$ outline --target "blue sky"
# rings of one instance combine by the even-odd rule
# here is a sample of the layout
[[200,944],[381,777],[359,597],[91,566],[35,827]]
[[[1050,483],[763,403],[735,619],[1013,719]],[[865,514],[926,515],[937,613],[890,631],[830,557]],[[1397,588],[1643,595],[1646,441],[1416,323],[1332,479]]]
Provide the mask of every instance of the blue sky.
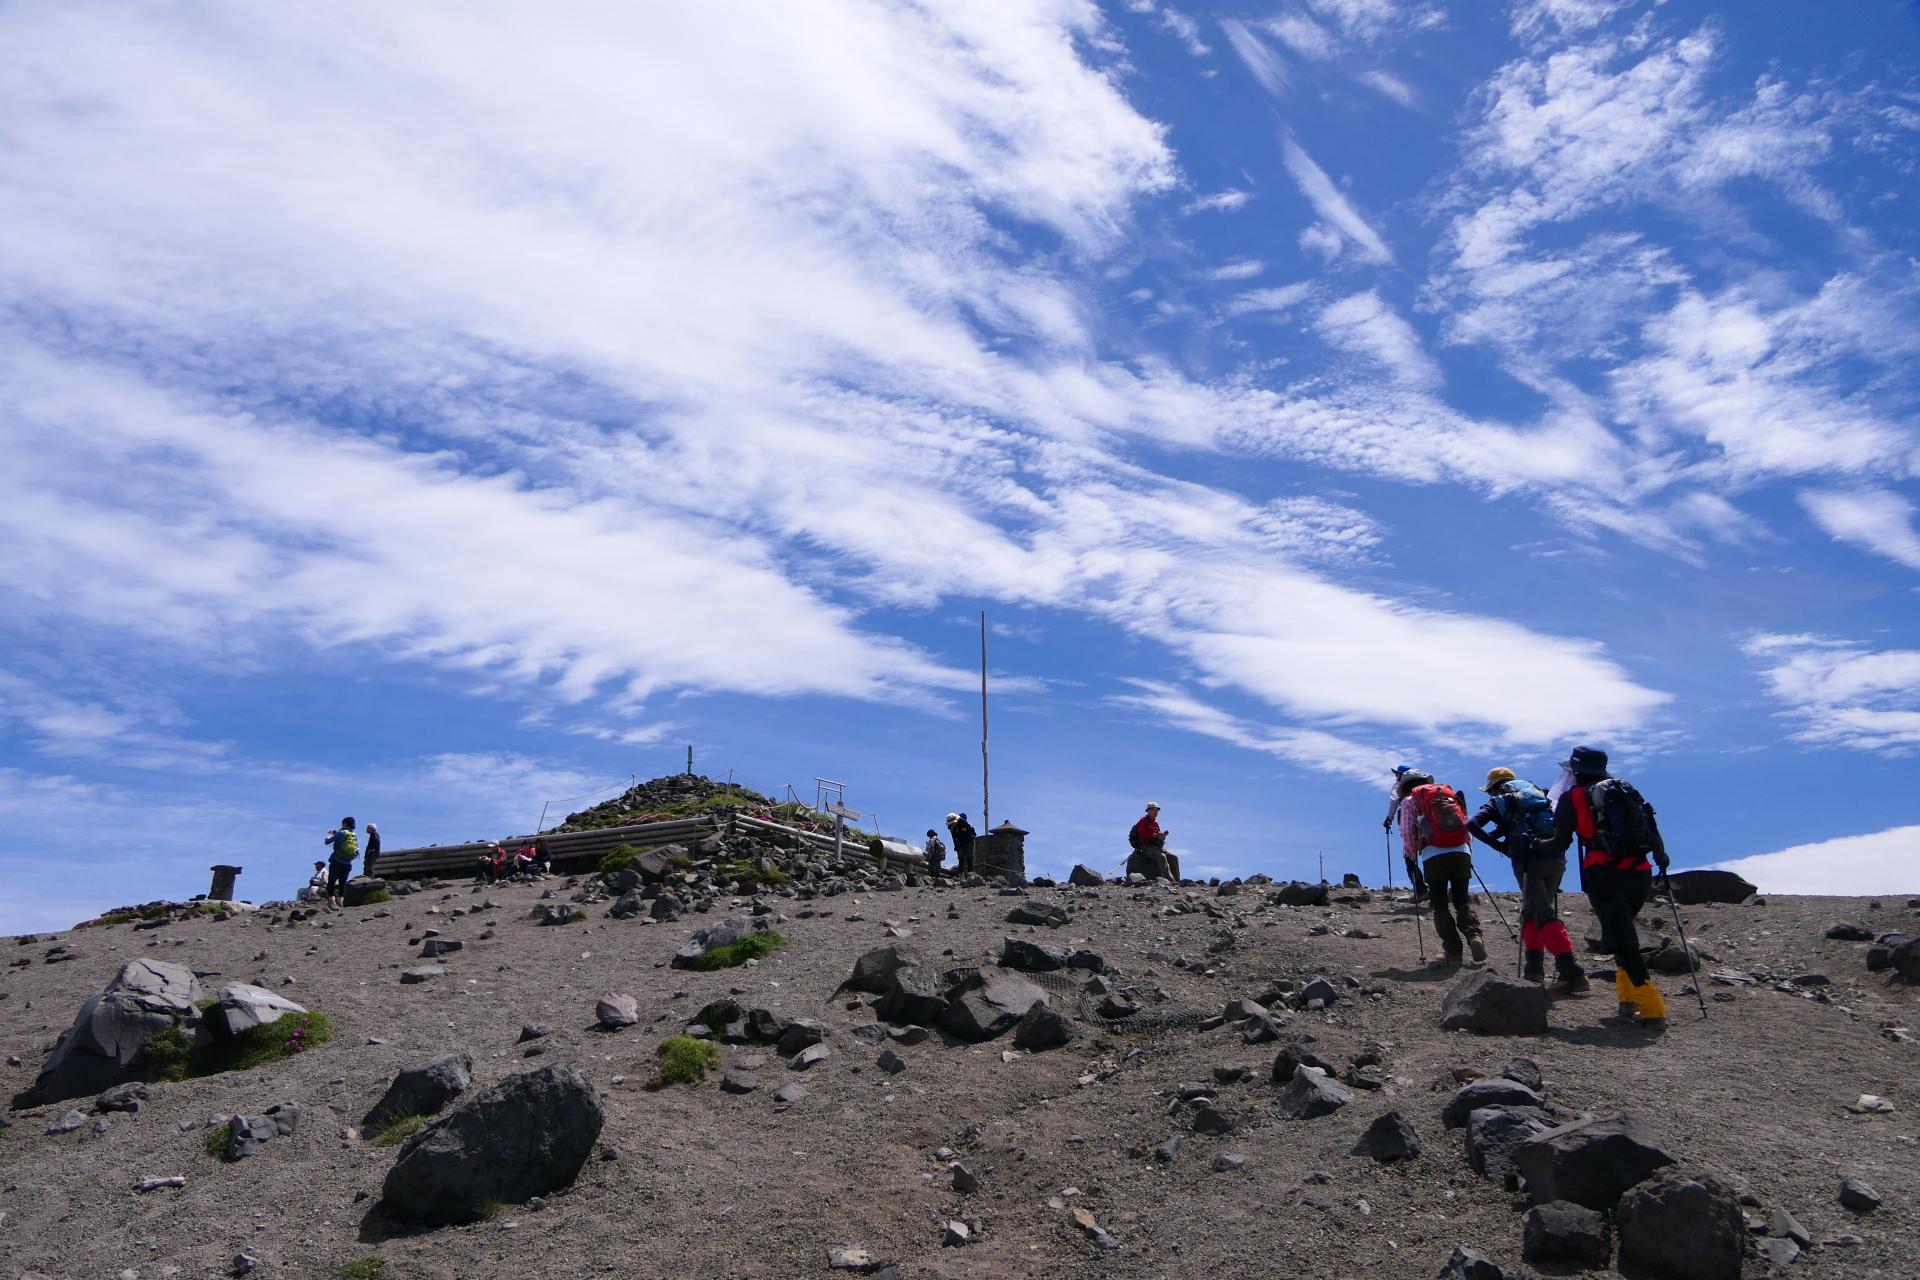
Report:
[[1218,7],[1024,0],[1004,4],[615,7],[10,5],[0,12],[0,691],[1,931],[61,926],[110,904],[203,890],[209,863],[240,862],[253,897],[286,893],[343,812],[380,822],[390,846],[528,830],[544,802],[696,763],[768,790],[831,775],[890,831],[911,834],[978,803],[977,611],[993,620],[995,815],[1027,826],[1039,868],[1118,862],[1126,825],[1153,798],[1190,866],[1219,874],[1379,871],[1386,770],[1406,758],[1464,784],[1502,763],[1547,782],[1568,745],[1601,744],[1655,802],[1681,865],[1733,860],[1774,891],[1920,891],[1913,756],[1920,743],[1920,396],[1915,156],[1920,149],[1920,18],[1911,4],[1717,6],[1568,0],[1446,6],[1402,0],[1297,0]]

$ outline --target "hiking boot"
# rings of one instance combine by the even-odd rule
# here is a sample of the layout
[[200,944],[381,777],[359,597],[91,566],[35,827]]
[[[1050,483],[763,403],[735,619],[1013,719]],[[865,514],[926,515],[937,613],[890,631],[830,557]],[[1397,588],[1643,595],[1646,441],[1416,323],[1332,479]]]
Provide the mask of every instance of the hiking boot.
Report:
[[1633,985],[1624,971],[1616,970],[1615,979],[1618,1010],[1618,1019],[1624,1022],[1634,1022],[1638,1021],[1639,1007],[1633,997]]
[[1631,989],[1632,999],[1642,1021],[1649,1024],[1664,1025],[1666,1018],[1666,1008],[1663,996],[1650,978],[1647,982],[1634,985]]
[[1557,993],[1570,996],[1585,995],[1591,991],[1591,983],[1573,956],[1569,953],[1556,958],[1557,979],[1553,987]]
[[1439,969],[1444,968],[1457,968],[1463,963],[1462,956],[1456,953],[1450,953],[1442,956],[1436,957],[1428,962],[1428,967]]
[[1475,962],[1482,963],[1487,960],[1487,951],[1482,940],[1477,936],[1469,939],[1468,943],[1471,954]]
[[1536,950],[1530,950],[1525,953],[1525,965],[1523,973],[1524,980],[1539,983],[1544,980],[1544,968],[1545,952]]

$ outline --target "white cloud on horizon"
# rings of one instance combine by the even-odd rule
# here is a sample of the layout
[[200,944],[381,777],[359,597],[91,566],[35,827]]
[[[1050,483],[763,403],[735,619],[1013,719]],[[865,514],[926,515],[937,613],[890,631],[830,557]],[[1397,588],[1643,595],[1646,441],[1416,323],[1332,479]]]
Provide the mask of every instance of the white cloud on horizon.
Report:
[[1777,851],[1731,859],[1710,865],[1742,875],[1763,893],[1838,896],[1898,895],[1920,893],[1920,825],[1907,825],[1867,834],[1840,837],[1799,845]]

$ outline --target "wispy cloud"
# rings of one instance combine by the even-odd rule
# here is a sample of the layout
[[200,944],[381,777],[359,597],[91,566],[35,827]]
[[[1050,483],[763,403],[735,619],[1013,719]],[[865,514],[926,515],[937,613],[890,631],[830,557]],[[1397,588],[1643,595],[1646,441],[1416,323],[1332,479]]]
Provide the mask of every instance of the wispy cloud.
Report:
[[1358,79],[1378,92],[1403,106],[1410,107],[1416,105],[1416,96],[1413,90],[1403,79],[1384,70],[1376,69],[1361,73]]
[[1900,495],[1884,488],[1852,490],[1807,490],[1799,494],[1799,501],[1820,528],[1836,540],[1852,543],[1912,569],[1920,569],[1920,532],[1914,528],[1914,505]]
[[1402,385],[1429,390],[1438,387],[1444,378],[1407,321],[1383,301],[1375,290],[1348,296],[1320,310],[1317,324],[1330,343],[1377,361]]
[[1748,655],[1764,665],[1760,674],[1771,696],[1783,706],[1782,715],[1800,725],[1794,737],[1801,742],[1902,756],[1920,748],[1920,650],[1875,650],[1859,643],[1816,636],[1763,633],[1748,638],[1743,646]]
[[1392,261],[1392,255],[1381,238],[1344,197],[1329,177],[1291,135],[1282,137],[1283,154],[1286,167],[1316,212],[1330,225],[1355,244],[1364,258],[1383,265]]
[[1290,86],[1290,78],[1284,61],[1247,22],[1236,18],[1221,19],[1221,26],[1234,50],[1263,89],[1275,96],[1283,96]]
[[1252,197],[1249,192],[1235,188],[1229,188],[1194,199],[1185,208],[1187,212],[1236,212],[1245,207]]

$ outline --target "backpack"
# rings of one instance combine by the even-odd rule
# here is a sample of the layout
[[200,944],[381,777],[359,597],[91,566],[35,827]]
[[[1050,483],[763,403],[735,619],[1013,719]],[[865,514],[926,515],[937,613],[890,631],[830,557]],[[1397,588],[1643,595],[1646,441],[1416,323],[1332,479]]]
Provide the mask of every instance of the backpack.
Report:
[[358,854],[358,845],[356,833],[352,830],[342,829],[337,832],[336,841],[332,856],[333,860],[351,862]]
[[1499,794],[1495,796],[1495,807],[1510,845],[1518,843],[1516,852],[1524,853],[1534,843],[1551,839],[1555,826],[1552,806],[1545,793],[1529,781],[1515,779],[1502,785]]
[[1444,784],[1428,783],[1413,788],[1411,795],[1416,807],[1419,835],[1424,846],[1442,849],[1459,849],[1467,847],[1470,839],[1465,816],[1457,795],[1451,787]]
[[1131,849],[1137,850],[1142,847],[1142,841],[1139,832],[1137,823],[1132,827],[1130,827],[1128,834],[1128,841]]
[[1649,817],[1650,807],[1631,784],[1621,779],[1608,777],[1588,786],[1588,799],[1596,829],[1595,845],[1615,860],[1633,859],[1651,851],[1654,845]]

